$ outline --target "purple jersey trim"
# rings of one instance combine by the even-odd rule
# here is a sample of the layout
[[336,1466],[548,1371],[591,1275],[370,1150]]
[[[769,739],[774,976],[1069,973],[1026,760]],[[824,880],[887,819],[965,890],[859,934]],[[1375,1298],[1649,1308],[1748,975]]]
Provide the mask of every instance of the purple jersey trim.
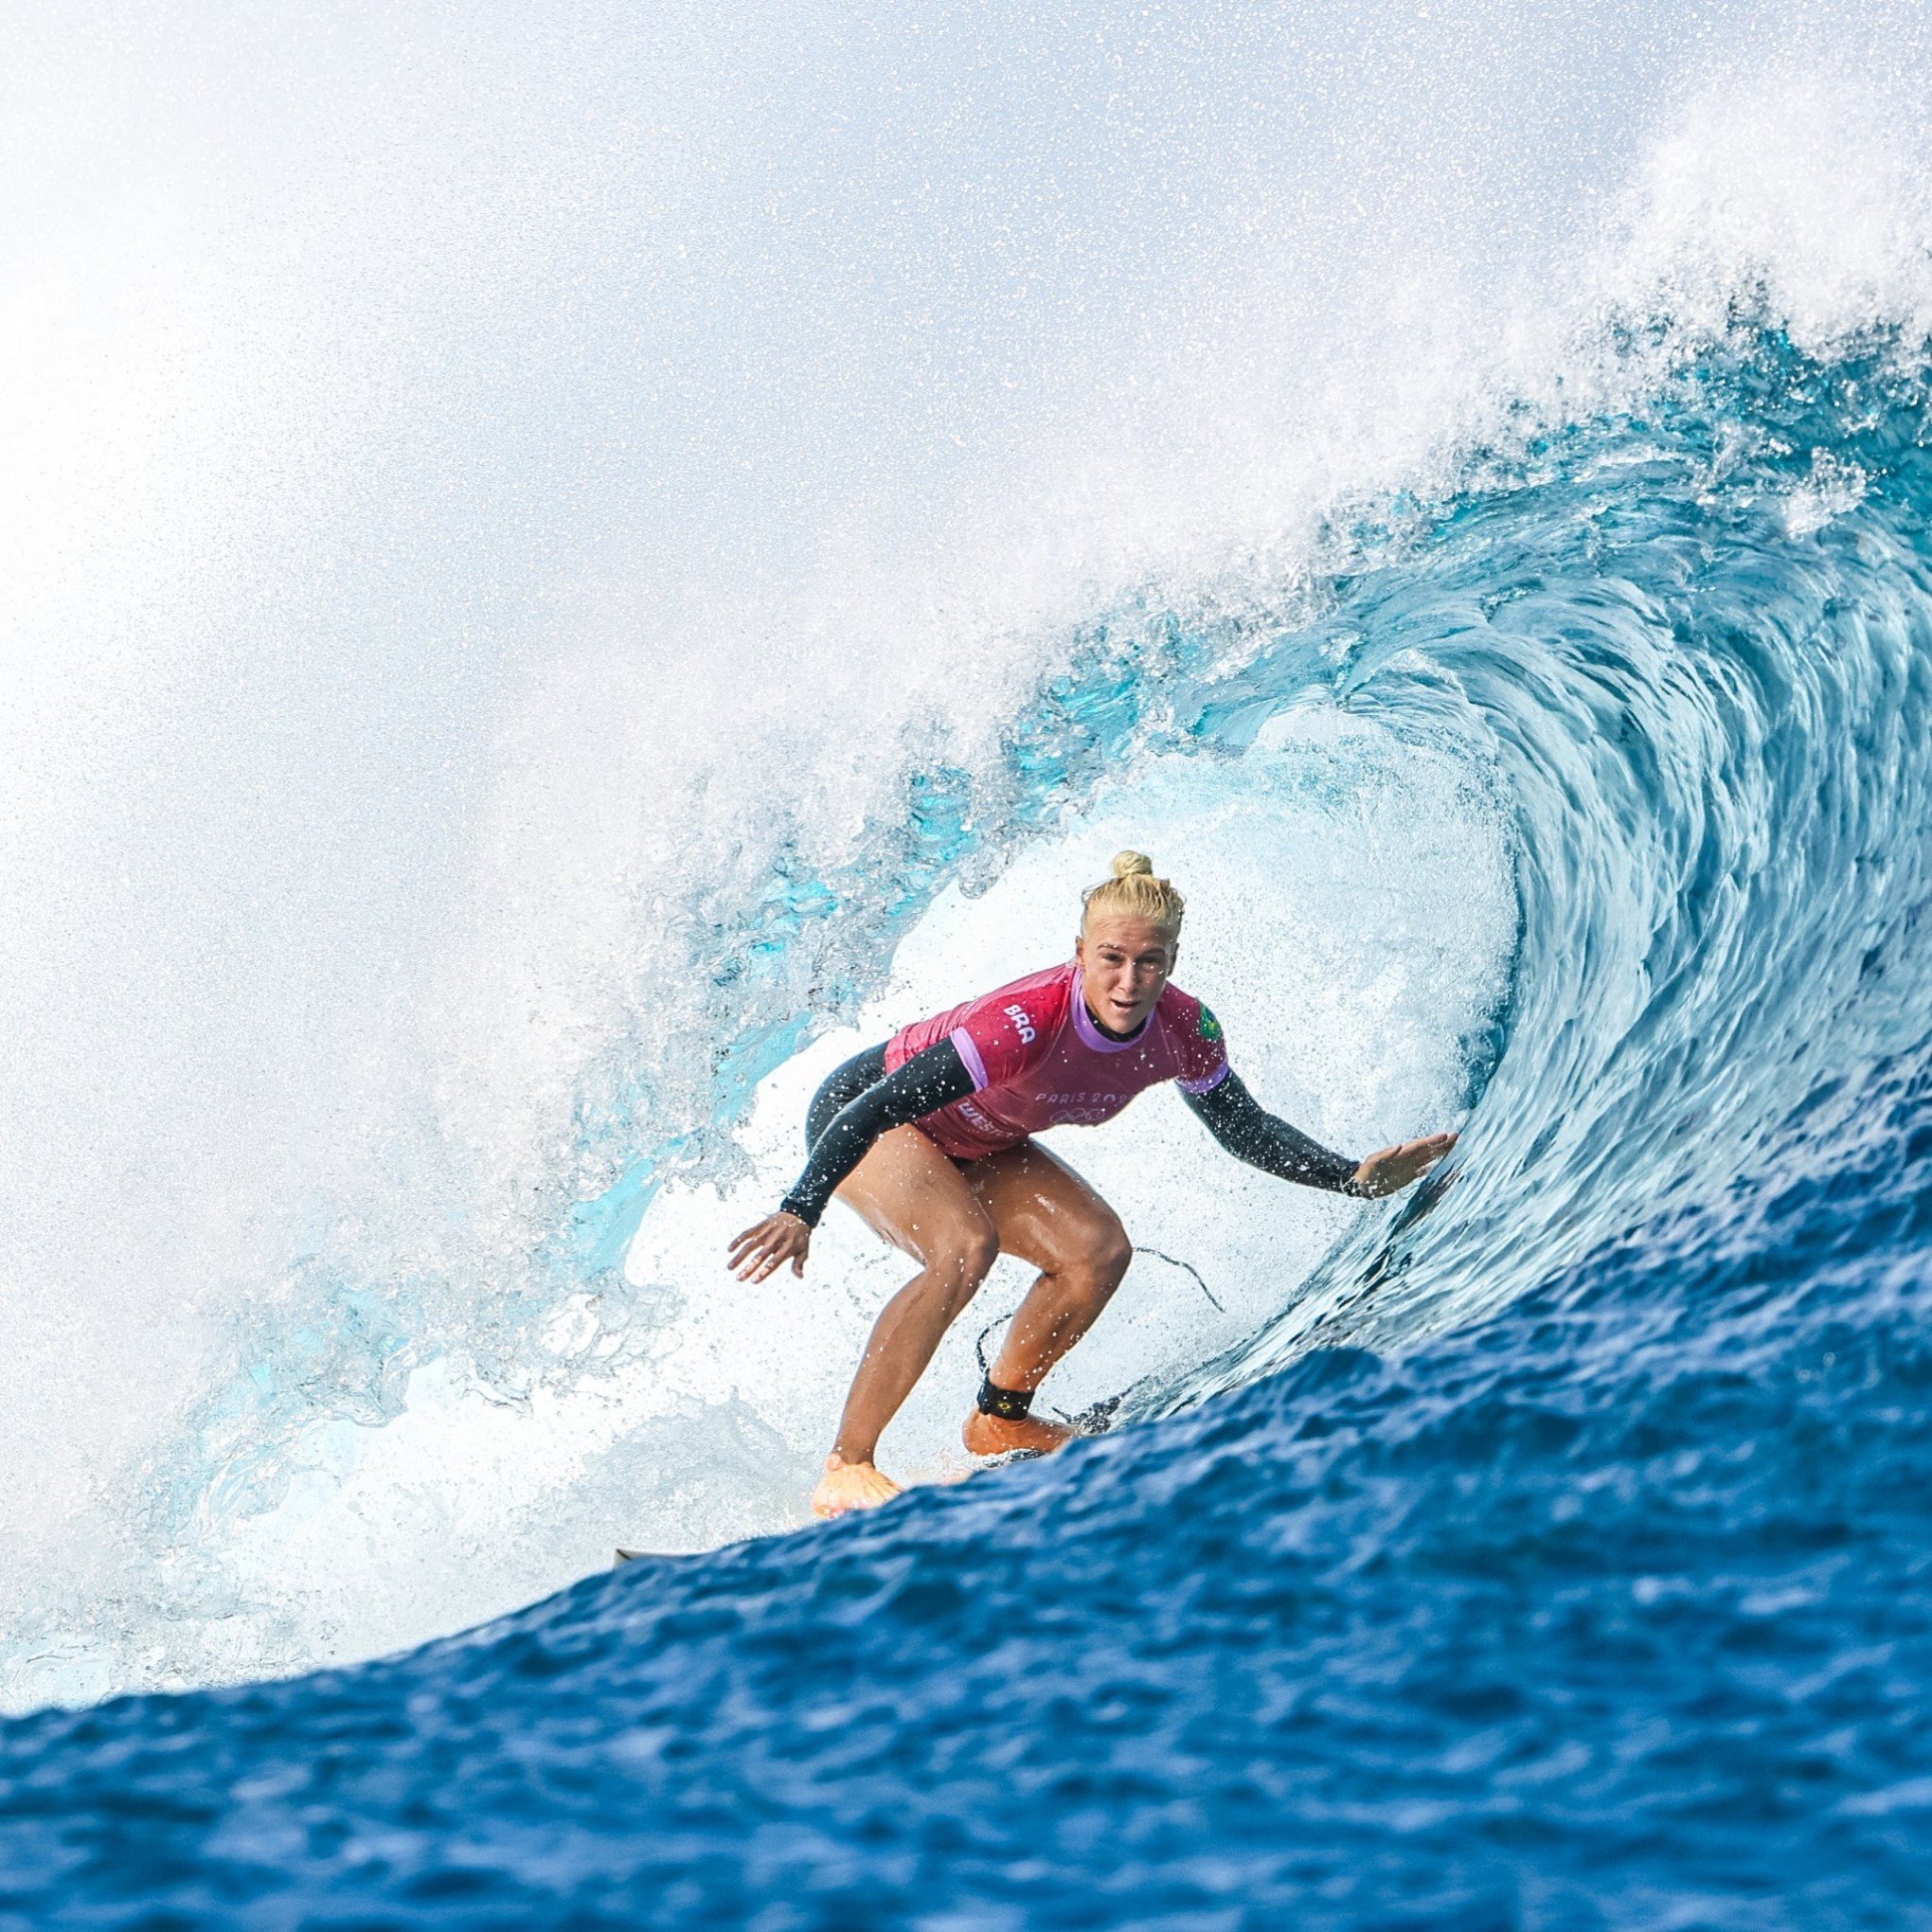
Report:
[[984,1090],[988,1084],[987,1073],[977,1046],[967,1028],[961,1027],[957,1029],[948,1036],[956,1047],[964,1065],[973,1079],[975,1093]]
[[1213,1090],[1231,1073],[1231,1063],[1225,1058],[1219,1067],[1204,1081],[1176,1080],[1175,1084],[1190,1095],[1200,1096]]

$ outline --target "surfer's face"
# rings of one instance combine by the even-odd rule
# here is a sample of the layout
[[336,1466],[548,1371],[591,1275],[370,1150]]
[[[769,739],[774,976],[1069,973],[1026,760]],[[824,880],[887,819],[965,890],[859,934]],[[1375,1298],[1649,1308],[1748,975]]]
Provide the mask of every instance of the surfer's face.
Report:
[[1082,968],[1085,1001],[1092,1014],[1105,1029],[1116,1033],[1131,1033],[1150,1016],[1172,972],[1177,950],[1176,938],[1152,921],[1121,914],[1089,918],[1076,944],[1076,957]]

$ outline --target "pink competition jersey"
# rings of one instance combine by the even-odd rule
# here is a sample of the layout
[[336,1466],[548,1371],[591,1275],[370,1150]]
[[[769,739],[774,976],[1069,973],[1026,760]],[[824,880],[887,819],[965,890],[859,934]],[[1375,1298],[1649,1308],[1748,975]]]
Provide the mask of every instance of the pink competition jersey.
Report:
[[1072,961],[1033,975],[901,1030],[886,1045],[887,1072],[939,1040],[951,1038],[975,1084],[974,1096],[938,1109],[916,1123],[944,1153],[957,1159],[973,1159],[1017,1145],[1034,1131],[1060,1124],[1094,1124],[1113,1118],[1145,1088],[1172,1079],[1195,1095],[1214,1088],[1230,1070],[1219,1024],[1204,1005],[1170,984],[1138,1033],[1126,1040],[1110,1039],[1097,1028],[1083,1001],[1080,968]]

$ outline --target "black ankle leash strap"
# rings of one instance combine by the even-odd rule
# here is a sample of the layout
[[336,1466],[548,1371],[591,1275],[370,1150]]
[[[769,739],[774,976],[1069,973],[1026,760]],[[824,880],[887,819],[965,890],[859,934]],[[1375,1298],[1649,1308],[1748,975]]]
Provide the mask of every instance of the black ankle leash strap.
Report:
[[[986,1345],[993,1331],[1011,1318],[1010,1314],[993,1317],[981,1331],[975,1345],[983,1378],[976,1404],[978,1410],[1003,1420],[1015,1421],[1029,1417],[1034,1392],[1003,1389],[992,1381]],[[1122,1399],[1116,1395],[1083,1412],[1081,1417],[1064,1417],[1059,1410],[1051,1411],[1084,1433],[1097,1433],[1110,1425],[1112,1415]],[[1156,1249],[1136,1243],[1136,1253],[1186,1271],[1217,1312],[1224,1307],[1192,1264]]]
[[1033,1391],[1016,1391],[998,1387],[989,1377],[982,1382],[977,1400],[977,1407],[981,1411],[996,1418],[1009,1421],[1026,1420],[1029,1416],[1033,1399]]

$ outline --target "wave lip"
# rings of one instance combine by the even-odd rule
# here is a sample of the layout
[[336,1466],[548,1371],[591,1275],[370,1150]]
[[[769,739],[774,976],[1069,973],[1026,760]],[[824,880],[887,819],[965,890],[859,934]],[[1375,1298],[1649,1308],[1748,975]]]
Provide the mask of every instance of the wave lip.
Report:
[[1367,1233],[1329,1267],[1327,1283],[1220,1375],[1240,1379],[1315,1336],[1391,1347],[1491,1308],[1645,1221],[1712,1198],[1787,1151],[1790,1122],[1859,1068],[1914,1045],[1922,987],[1907,940],[1923,903],[1928,620],[1922,368],[1891,340],[1830,364],[1800,355],[1779,331],[1744,331],[1666,387],[1648,411],[1577,428],[1525,467],[1512,487],[1457,505],[1421,557],[1349,583],[1324,631],[1346,643],[1345,703],[1437,742],[1458,742],[1506,787],[1515,813],[1522,927],[1502,1053],[1454,1172],[1426,1187],[1376,1253]]

